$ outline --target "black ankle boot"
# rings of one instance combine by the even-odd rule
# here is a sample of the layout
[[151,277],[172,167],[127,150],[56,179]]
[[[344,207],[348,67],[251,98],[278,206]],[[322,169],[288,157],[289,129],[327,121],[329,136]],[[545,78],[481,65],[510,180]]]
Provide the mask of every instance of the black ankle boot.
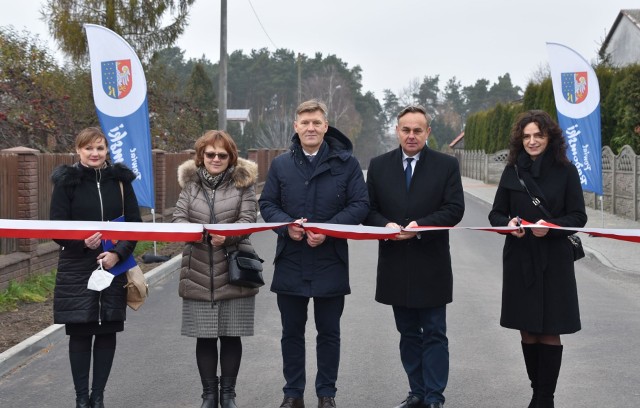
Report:
[[104,408],[104,395],[102,391],[92,391],[91,397],[90,400],[90,407],[93,408]]
[[235,402],[236,392],[235,394],[236,377],[220,377],[220,402],[222,408],[238,408]]
[[527,408],[537,408],[538,373],[539,356],[537,343],[530,344],[522,343],[522,349],[526,367],[526,370],[531,383],[531,387],[533,391],[531,400]]
[[218,377],[215,377],[211,379],[201,379],[203,387],[203,392],[202,397],[203,401],[201,407],[202,408],[218,408],[219,397],[218,390]]
[[91,408],[89,396],[85,396],[83,397],[77,397],[76,400],[76,408]]

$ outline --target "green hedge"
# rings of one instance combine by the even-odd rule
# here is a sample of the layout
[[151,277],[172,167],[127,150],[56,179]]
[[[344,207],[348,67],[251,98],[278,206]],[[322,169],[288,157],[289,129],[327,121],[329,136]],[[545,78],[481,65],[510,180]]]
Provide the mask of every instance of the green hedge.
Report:
[[[640,65],[633,65],[622,68],[599,67],[595,69],[599,81],[601,98],[602,146],[609,146],[615,153],[619,153],[623,146],[630,145],[636,152],[640,152]],[[507,148],[510,129],[517,115],[523,111],[533,109],[541,109],[549,112],[552,117],[557,117],[551,80],[549,77],[538,84],[531,83],[527,86],[522,100],[508,105],[499,104],[490,110],[479,112],[470,116],[467,120],[465,128],[465,148],[472,150],[483,150],[488,153],[493,153]]]

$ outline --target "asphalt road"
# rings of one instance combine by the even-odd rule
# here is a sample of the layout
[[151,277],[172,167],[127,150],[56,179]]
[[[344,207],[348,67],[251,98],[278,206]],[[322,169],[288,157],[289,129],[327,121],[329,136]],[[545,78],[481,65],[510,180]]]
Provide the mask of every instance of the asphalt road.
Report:
[[[450,234],[454,266],[454,301],[448,308],[451,369],[449,385],[445,393],[448,407],[525,407],[530,392],[521,355],[518,332],[499,327],[501,280],[501,254],[503,238],[496,234],[477,231],[455,231]],[[556,407],[606,406],[610,408],[640,407],[640,342],[640,278],[603,267],[595,260],[586,258],[576,263],[583,328],[579,333],[563,337],[565,356],[556,395]],[[106,392],[107,407],[195,407],[200,405],[201,388],[195,361],[195,339],[180,337],[181,302],[177,294],[177,273],[155,287],[147,303],[137,312],[130,311],[125,331],[118,335],[118,350]],[[391,309],[374,301],[377,243],[372,241],[350,241],[352,295],[348,295],[342,325],[342,356],[336,403],[343,408],[393,407],[406,396],[407,384],[398,356],[398,340]],[[279,339],[280,323],[274,294],[264,288],[257,297],[256,335],[243,339],[244,353],[237,389],[237,403],[241,408],[278,407],[282,399],[282,377]],[[0,379],[0,407],[73,407],[74,396],[65,339],[23,367]],[[316,406],[314,391],[315,366],[313,317],[311,312],[307,328],[307,407]],[[265,278],[268,288],[273,272],[272,261],[276,236],[270,231],[252,236],[253,245],[265,260]],[[466,194],[467,210],[462,225],[487,225],[488,204]]]

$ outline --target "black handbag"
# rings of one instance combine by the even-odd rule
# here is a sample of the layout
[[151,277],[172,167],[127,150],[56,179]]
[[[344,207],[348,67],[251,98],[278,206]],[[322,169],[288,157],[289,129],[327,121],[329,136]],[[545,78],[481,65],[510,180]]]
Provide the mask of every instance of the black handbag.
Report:
[[[578,236],[574,235],[570,235],[567,237],[570,243],[573,253],[573,260],[576,261],[586,256],[582,244],[581,240]],[[519,175],[517,165],[514,165],[514,167],[518,180],[530,197],[534,206],[538,207],[543,213],[546,218],[552,218],[552,215],[548,212],[539,199],[531,194],[524,181]]]
[[262,264],[264,261],[255,253],[237,250],[230,252],[226,252],[226,248],[225,251],[228,263],[229,283],[233,285],[251,288],[259,288],[265,284],[262,274]]
[[580,237],[576,235],[571,235],[567,237],[571,244],[572,244],[573,254],[573,260],[576,261],[586,256],[585,255],[585,254]]
[[[244,251],[236,250],[228,252],[226,248],[223,248],[228,265],[229,283],[233,285],[251,288],[259,288],[265,284],[262,274],[262,263],[264,262],[256,253]],[[210,211],[210,222],[216,224],[216,220],[213,203],[215,199],[216,190],[222,179],[217,184],[213,189],[213,200],[210,199],[206,191],[203,192],[208,204]],[[210,270],[213,289],[213,249],[209,242],[210,238],[208,232],[205,239],[208,244],[209,254]]]

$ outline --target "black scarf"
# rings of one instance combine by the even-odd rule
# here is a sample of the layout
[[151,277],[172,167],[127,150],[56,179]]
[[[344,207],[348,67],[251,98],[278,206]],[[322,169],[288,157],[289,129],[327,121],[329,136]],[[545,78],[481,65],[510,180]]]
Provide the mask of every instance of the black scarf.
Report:
[[232,173],[235,166],[230,166],[222,172],[216,175],[212,175],[208,172],[204,166],[197,167],[197,173],[203,185],[206,186],[212,190],[215,190],[221,184],[225,177],[227,173]]

